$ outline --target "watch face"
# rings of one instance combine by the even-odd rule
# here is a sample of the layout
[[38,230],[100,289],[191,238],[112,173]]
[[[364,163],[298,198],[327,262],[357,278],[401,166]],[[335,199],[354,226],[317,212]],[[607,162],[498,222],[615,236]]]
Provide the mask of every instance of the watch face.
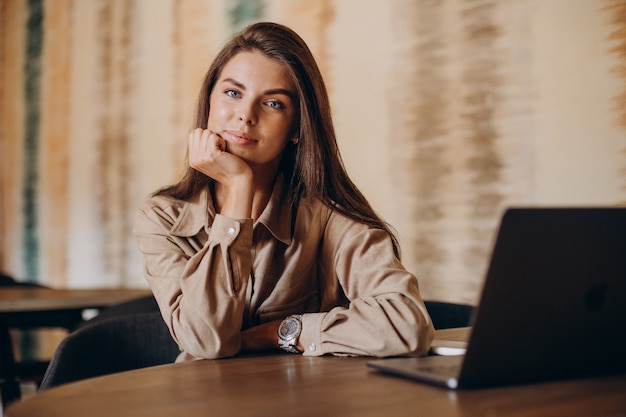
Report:
[[290,336],[294,335],[298,330],[298,321],[295,319],[290,319],[283,322],[279,329],[279,333],[280,337],[284,338],[288,338]]

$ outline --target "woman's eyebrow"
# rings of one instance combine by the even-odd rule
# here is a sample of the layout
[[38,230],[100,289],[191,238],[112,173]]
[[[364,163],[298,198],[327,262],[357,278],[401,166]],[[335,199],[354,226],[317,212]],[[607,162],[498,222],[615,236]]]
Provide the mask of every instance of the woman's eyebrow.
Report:
[[295,93],[290,90],[282,88],[274,88],[276,89],[272,89],[265,91],[266,96],[267,95],[272,95],[279,94],[284,95],[288,97],[293,100],[295,97]]
[[244,90],[246,89],[244,84],[232,78],[229,77],[222,80],[223,83],[226,82],[233,84],[237,87],[242,89]]
[[[282,88],[275,88],[264,91],[265,95],[281,94],[287,96],[293,100],[295,96],[294,92],[288,89]],[[222,82],[228,82],[245,91],[246,89],[244,84],[230,77],[229,77],[222,80]]]

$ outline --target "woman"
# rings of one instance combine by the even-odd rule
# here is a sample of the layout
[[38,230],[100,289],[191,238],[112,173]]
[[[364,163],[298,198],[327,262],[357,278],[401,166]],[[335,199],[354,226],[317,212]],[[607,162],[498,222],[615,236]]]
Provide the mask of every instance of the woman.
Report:
[[225,46],[208,70],[199,97],[195,129],[189,135],[187,172],[181,181],[154,194],[138,210],[134,229],[144,260],[144,272],[172,335],[182,350],[178,360],[229,357],[243,351],[282,349],[307,355],[357,355],[380,356],[427,353],[434,331],[418,289],[418,281],[400,264],[398,244],[389,226],[380,219],[348,176],[339,155],[325,85],[310,50],[295,32],[279,24],[259,23],[249,27]]

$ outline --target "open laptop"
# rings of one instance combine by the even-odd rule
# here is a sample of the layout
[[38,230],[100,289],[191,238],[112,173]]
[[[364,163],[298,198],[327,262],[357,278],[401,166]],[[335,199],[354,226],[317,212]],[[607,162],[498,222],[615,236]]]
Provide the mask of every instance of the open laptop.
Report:
[[464,355],[380,359],[369,361],[368,366],[387,373],[452,388],[475,388],[594,376],[626,372],[626,208],[510,208],[502,217],[479,304],[473,319],[472,331]]

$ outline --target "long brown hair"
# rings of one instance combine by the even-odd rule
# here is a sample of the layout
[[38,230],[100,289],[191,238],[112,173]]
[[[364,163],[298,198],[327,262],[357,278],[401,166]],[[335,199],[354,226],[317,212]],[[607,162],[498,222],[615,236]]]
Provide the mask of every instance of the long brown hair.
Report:
[[[391,238],[396,256],[400,258],[398,241],[390,226],[379,217],[361,192],[348,176],[339,151],[332,119],[327,91],[321,73],[311,52],[301,37],[288,27],[275,23],[263,22],[251,25],[227,43],[214,60],[207,72],[199,95],[196,118],[196,127],[206,129],[210,107],[210,96],[223,68],[233,56],[242,51],[259,51],[283,64],[293,79],[297,91],[299,118],[295,136],[299,139],[298,145],[286,147],[281,160],[280,171],[289,183],[289,194],[292,204],[296,204],[301,196],[316,198],[346,216],[375,228],[385,230]],[[160,190],[156,194],[186,200],[211,184],[212,179],[187,165],[186,173],[178,183]]]

